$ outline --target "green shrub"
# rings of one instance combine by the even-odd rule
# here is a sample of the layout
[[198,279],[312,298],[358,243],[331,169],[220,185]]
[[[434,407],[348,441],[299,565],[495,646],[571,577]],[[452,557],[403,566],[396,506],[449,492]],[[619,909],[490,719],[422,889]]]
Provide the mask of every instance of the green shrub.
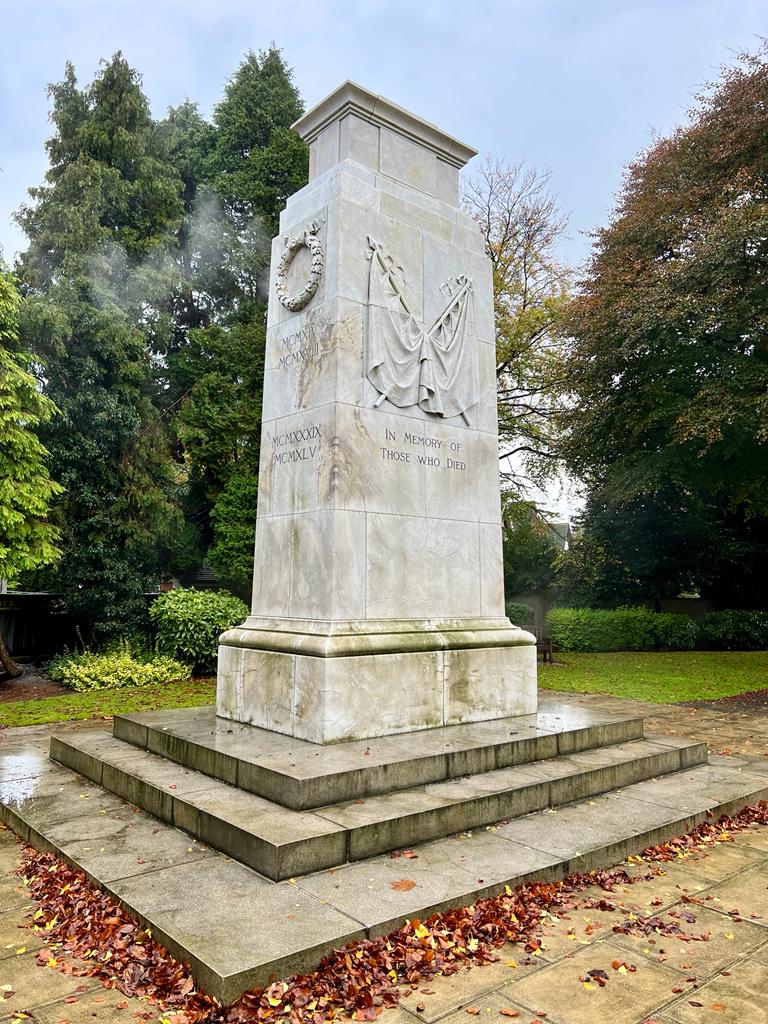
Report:
[[58,655],[46,668],[47,675],[52,679],[77,692],[92,690],[158,685],[189,678],[190,672],[188,667],[169,657],[156,654],[134,655],[126,644],[109,652],[99,653],[88,651]]
[[591,652],[652,649],[655,645],[652,618],[653,614],[645,609],[619,609],[610,611],[581,608],[552,609],[548,617],[551,638],[555,647],[566,652]]
[[247,607],[240,599],[225,591],[203,591],[179,588],[161,594],[150,607],[149,615],[155,625],[158,650],[186,663],[196,672],[205,673],[215,671],[219,636],[225,631],[243,622],[249,613]]
[[647,651],[662,648],[673,650],[691,649],[697,644],[698,626],[689,616],[653,612],[648,608],[628,608],[609,610],[598,610],[582,608],[553,608],[548,617],[551,638],[555,647],[564,652]]
[[744,610],[727,610],[705,614],[701,624],[700,644],[704,649],[723,650],[768,650],[768,612]]
[[658,613],[653,616],[656,638],[656,646],[660,649],[672,651],[695,649],[699,641],[700,631],[698,623],[688,615],[672,613]]
[[526,604],[510,602],[506,604],[506,615],[514,625],[523,626],[533,625],[535,617],[534,609]]

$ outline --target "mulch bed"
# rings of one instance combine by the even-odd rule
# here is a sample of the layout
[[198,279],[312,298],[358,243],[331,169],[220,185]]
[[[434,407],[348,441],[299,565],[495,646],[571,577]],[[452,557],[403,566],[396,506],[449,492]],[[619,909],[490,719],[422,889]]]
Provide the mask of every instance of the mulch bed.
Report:
[[764,716],[768,717],[768,687],[743,693],[712,700],[700,701],[681,702],[676,706],[689,707],[723,712],[730,711],[752,715]]
[[25,670],[23,675],[16,679],[6,679],[0,682],[0,703],[6,703],[56,696],[72,692],[64,687],[40,675],[35,667],[31,665],[21,665]]

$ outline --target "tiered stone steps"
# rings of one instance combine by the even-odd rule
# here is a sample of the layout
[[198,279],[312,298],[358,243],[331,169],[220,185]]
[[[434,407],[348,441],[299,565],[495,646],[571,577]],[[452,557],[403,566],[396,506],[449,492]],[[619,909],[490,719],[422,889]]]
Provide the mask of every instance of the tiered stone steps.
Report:
[[120,715],[114,719],[114,737],[237,787],[298,810],[333,804],[573,753],[643,737],[643,718],[601,715],[589,710],[579,711],[553,702],[537,715],[432,729],[420,732],[324,746],[217,718],[213,707]]
[[[52,738],[52,758],[165,822],[187,831],[194,837],[276,881],[357,860],[596,795],[706,762],[706,744],[670,739],[659,742],[635,739],[567,755],[563,754],[461,777],[303,811],[296,811],[193,770],[112,737],[80,735]],[[516,759],[515,741],[506,744],[505,754]],[[355,773],[360,786],[367,769]],[[465,753],[480,758],[479,747]],[[530,748],[529,738],[518,741]]]
[[[705,818],[735,811],[768,796],[768,773],[705,764],[704,746],[667,737],[643,737],[641,720],[570,710],[544,697],[540,715],[326,748],[216,721],[209,709],[118,718],[113,737],[104,727],[67,728],[52,743],[53,762],[41,748],[14,740],[0,747],[0,816],[26,840],[79,866],[153,930],[155,937],[192,968],[200,986],[227,1004],[248,988],[315,967],[324,954],[358,938],[388,933],[406,919],[465,904],[523,882],[615,863],[628,854],[691,829]],[[413,857],[400,857],[392,845],[412,847]],[[162,746],[174,761],[153,752]]]

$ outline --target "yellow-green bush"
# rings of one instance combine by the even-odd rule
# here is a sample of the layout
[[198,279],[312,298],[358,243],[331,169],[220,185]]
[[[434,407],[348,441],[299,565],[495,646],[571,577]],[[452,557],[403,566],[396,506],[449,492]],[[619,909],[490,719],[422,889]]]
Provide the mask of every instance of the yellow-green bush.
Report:
[[121,648],[105,653],[85,652],[58,656],[47,668],[47,673],[50,678],[69,688],[79,692],[93,690],[149,686],[185,680],[190,676],[189,668],[173,658],[162,655],[135,656],[125,644]]

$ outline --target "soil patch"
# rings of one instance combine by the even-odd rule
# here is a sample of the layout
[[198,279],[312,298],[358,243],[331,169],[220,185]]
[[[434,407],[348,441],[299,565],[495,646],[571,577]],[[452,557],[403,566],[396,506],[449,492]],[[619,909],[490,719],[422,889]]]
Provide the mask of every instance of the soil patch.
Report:
[[17,679],[6,679],[0,682],[0,703],[29,700],[60,695],[71,692],[64,687],[40,675],[38,670],[35,666],[28,664],[22,664],[25,673]]
[[768,717],[768,688],[760,689],[712,700],[681,702],[678,706],[699,708],[717,711],[733,711],[748,714]]

